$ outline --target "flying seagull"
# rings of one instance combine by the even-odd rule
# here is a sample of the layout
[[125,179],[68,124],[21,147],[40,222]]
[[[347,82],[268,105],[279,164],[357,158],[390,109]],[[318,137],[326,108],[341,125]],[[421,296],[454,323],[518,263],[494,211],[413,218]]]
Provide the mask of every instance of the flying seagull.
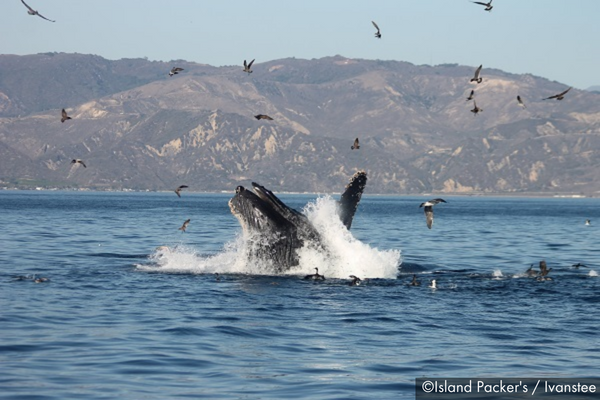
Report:
[[22,0],[21,1],[28,9],[28,11],[27,11],[29,15],[36,15],[46,20],[52,22],[56,22],[53,20],[51,20],[38,13],[39,12],[35,10],[28,5]]
[[254,61],[255,61],[254,59],[249,63],[247,64],[246,60],[244,60],[244,67],[243,71],[248,73],[252,73],[251,67]]
[[491,11],[493,7],[491,4],[492,2],[492,0],[491,0],[487,3],[475,1],[472,1],[473,3],[485,6],[485,11],[487,11],[491,12]]
[[543,100],[554,99],[560,100],[564,99],[564,95],[572,89],[572,87],[569,87],[568,89],[560,93],[543,99]]
[[179,73],[185,69],[178,67],[174,67],[170,70],[169,75],[170,76],[172,76]]
[[377,30],[376,34],[375,32],[375,37],[379,39],[381,38],[380,28],[378,26],[373,20],[372,23],[373,25]]
[[353,145],[351,146],[351,150],[358,149],[356,150],[360,149],[359,140],[360,139],[356,138]]
[[181,197],[181,195],[180,194],[182,189],[187,188],[189,187],[186,185],[180,185],[174,192],[179,196],[177,197]]
[[476,70],[474,74],[474,77],[469,81],[472,82],[477,82],[477,84],[481,83],[483,79],[480,77],[480,73],[482,68],[482,65],[480,65]]
[[590,219],[586,219],[585,224],[586,226],[590,226],[591,225],[591,221]]
[[474,113],[474,115],[475,117],[478,113],[483,111],[483,109],[482,109],[476,105],[476,101],[474,99],[474,108],[471,110],[470,111]]
[[352,280],[349,284],[351,286],[359,286],[362,280],[354,275],[350,275],[349,277],[353,279]]
[[80,159],[73,159],[71,162],[71,164],[75,164],[79,163],[80,164],[85,168],[87,168],[85,163]]
[[524,107],[522,108],[527,108],[521,98],[519,94],[517,97],[517,99],[519,106]]
[[475,92],[473,91],[475,90],[471,90],[471,91],[467,99],[466,100],[468,101],[473,100]]
[[270,117],[270,116],[262,114],[260,114],[253,116],[258,120],[264,119],[267,120],[272,120],[274,119]]
[[428,228],[430,229],[432,228],[433,220],[433,206],[441,202],[447,203],[446,202],[446,201],[440,198],[436,198],[423,203],[421,203],[419,207],[424,207],[424,211]]
[[62,112],[61,124],[62,123],[63,123],[67,120],[73,119],[72,118],[68,116],[66,111],[63,107]]
[[182,230],[182,233],[186,231],[187,227],[189,224],[191,220],[192,219],[187,219],[179,229],[178,227],[178,230]]
[[430,279],[430,283],[429,288],[436,289],[437,289],[437,281],[436,279],[432,279],[431,281]]

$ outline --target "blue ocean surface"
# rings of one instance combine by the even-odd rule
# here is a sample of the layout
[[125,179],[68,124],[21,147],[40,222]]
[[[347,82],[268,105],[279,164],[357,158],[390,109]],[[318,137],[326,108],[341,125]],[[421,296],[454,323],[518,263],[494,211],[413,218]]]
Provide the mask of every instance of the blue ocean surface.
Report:
[[[434,229],[428,230],[420,203],[429,198],[363,195],[350,233],[343,231],[330,216],[334,201],[326,196],[280,195],[286,203],[308,214],[328,242],[330,254],[303,253],[300,266],[288,274],[275,276],[262,265],[245,259],[243,231],[226,204],[232,194],[146,193],[0,191],[0,399],[171,399],[414,399],[414,380],[420,377],[599,377],[600,358],[600,234],[600,198],[525,198],[443,197],[449,202],[435,206]],[[536,269],[540,260],[547,262],[552,280],[539,281],[523,274],[532,263]],[[301,279],[316,268],[328,279],[316,282]],[[361,286],[350,286],[349,274],[363,278]],[[188,217],[191,221],[185,233],[178,229]],[[422,286],[408,286],[415,273]],[[428,288],[430,279],[437,279],[437,289]],[[35,278],[49,279],[36,284]]]

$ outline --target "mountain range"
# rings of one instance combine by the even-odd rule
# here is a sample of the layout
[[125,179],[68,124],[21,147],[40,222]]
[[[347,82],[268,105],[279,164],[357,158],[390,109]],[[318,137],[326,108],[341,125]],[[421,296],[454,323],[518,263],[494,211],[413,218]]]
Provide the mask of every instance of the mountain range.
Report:
[[[254,63],[250,74],[243,72],[243,65],[218,67],[181,60],[163,62],[134,59],[108,60],[95,55],[49,53],[24,56],[0,55],[0,187],[19,187],[166,190],[185,184],[195,191],[231,191],[254,180],[276,192],[338,192],[356,170],[367,170],[369,180],[366,193],[399,194],[443,193],[454,194],[600,194],[600,92],[571,89],[562,101],[543,99],[566,90],[568,85],[528,74],[512,74],[483,65],[481,84],[470,82],[476,67],[451,64],[432,66],[396,61],[353,59],[337,56],[309,60],[292,58]],[[466,101],[472,89],[481,113],[472,114],[473,101]],[[63,107],[73,119],[61,123],[60,116]],[[176,66],[185,70],[170,78],[168,72]],[[350,150],[355,138],[360,138],[360,150]],[[268,114],[273,120],[255,120],[257,114]],[[521,97],[527,108],[518,105],[516,95]],[[70,160],[83,159],[87,168]]]

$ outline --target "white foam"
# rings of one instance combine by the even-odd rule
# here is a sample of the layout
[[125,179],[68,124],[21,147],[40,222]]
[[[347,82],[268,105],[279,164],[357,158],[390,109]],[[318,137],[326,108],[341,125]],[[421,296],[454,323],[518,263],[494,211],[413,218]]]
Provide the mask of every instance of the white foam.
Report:
[[[396,278],[400,261],[400,250],[379,250],[355,239],[341,222],[337,214],[335,201],[330,197],[323,197],[306,206],[304,212],[320,234],[323,244],[327,251],[306,247],[299,251],[299,265],[285,274],[292,275],[305,275],[314,273],[314,267],[319,268],[319,273],[328,278],[347,279],[351,274],[362,278]],[[251,252],[249,248],[256,238],[245,237],[241,230],[234,240],[225,244],[220,252],[211,256],[198,255],[196,249],[182,245],[160,246],[149,256],[150,264],[138,265],[139,269],[177,273],[236,273],[258,275],[273,275],[274,268],[267,262],[247,257]]]
[[501,270],[498,269],[493,271],[492,276],[495,279],[499,279],[503,277],[503,274]]
[[597,277],[598,275],[598,273],[594,270],[590,270],[588,274],[588,276],[593,277]]

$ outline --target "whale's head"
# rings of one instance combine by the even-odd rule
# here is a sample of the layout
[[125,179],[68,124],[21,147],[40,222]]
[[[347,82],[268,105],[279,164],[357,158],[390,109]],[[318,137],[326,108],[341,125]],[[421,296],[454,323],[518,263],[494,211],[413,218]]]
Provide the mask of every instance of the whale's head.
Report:
[[313,241],[318,244],[319,235],[306,216],[287,206],[270,191],[257,183],[252,183],[254,190],[249,190],[242,186],[237,186],[235,195],[230,199],[229,204],[231,211],[239,220],[245,235],[249,242],[249,250],[252,256],[271,261],[277,271],[285,270],[298,264],[297,249],[303,247],[306,241]]
[[[231,211],[238,219],[242,227],[248,246],[249,256],[269,260],[278,272],[283,271],[299,264],[297,250],[308,244],[325,250],[319,233],[305,215],[287,206],[269,190],[253,181],[251,190],[241,186],[237,187],[234,196],[230,199],[229,204]],[[366,175],[365,171],[358,171],[351,179],[339,201],[338,213],[343,224],[349,229],[362,194],[366,184]]]

